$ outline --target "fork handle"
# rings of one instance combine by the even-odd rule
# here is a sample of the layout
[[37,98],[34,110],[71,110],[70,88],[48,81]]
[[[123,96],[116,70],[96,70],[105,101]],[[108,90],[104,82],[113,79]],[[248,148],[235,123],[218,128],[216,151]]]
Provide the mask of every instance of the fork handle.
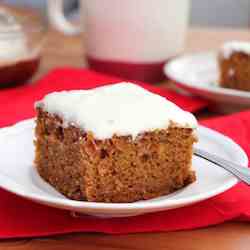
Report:
[[246,167],[243,167],[237,164],[230,161],[224,159],[216,155],[206,152],[202,150],[194,148],[194,153],[195,155],[207,160],[223,168],[228,171],[242,181],[248,185],[250,185],[250,169]]

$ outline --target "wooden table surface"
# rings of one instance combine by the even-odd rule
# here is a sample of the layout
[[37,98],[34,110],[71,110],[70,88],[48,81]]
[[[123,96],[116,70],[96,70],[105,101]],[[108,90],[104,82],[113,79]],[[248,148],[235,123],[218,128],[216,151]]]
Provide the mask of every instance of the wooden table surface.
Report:
[[[89,233],[75,234],[39,239],[5,240],[0,242],[0,250],[10,249],[15,250],[44,249],[42,250],[57,249],[86,249],[90,250],[111,249],[155,249],[159,250],[163,249],[176,250],[250,250],[250,224],[244,223],[227,223],[225,224],[197,230],[165,233],[152,233],[134,234],[117,236]],[[56,67],[66,66],[81,67],[85,66],[84,57],[84,44],[80,36],[74,37],[66,37],[51,29],[48,33],[48,39],[44,50],[41,67],[35,78],[39,78],[50,70]],[[186,52],[195,52],[204,50],[217,49],[225,40],[242,39],[250,40],[250,31],[244,30],[224,30],[193,29],[189,31],[186,48]]]

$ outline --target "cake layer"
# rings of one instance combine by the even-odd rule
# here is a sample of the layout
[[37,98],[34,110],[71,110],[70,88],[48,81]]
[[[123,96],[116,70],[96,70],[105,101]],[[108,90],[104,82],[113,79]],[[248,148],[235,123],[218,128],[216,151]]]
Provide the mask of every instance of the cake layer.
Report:
[[229,88],[233,89],[246,91],[250,91],[250,53],[249,55],[241,52],[234,52],[229,58],[225,58],[221,56],[219,57],[220,77],[219,81],[221,86],[225,88]]
[[117,84],[110,85],[89,90],[69,91],[58,92],[49,94],[41,101],[37,103],[36,107],[41,108],[49,113],[57,115],[63,119],[64,126],[66,127],[73,123],[75,127],[78,127],[87,132],[92,132],[96,139],[105,139],[112,138],[113,135],[122,136],[131,135],[134,139],[140,134],[144,132],[153,131],[157,129],[165,129],[173,122],[177,126],[187,128],[197,128],[197,122],[194,116],[190,113],[184,111],[166,99],[158,95],[152,93],[134,84],[125,82]]
[[92,133],[85,132],[81,129],[72,125],[65,127],[64,122],[58,115],[50,114],[39,107],[38,110],[36,132],[36,154],[35,163],[41,177],[48,182],[59,191],[69,198],[77,200],[85,200],[99,202],[130,202],[157,197],[161,195],[168,194],[185,186],[191,183],[195,180],[195,175],[191,168],[192,156],[192,147],[196,139],[192,128],[182,128],[171,122],[167,128],[143,133],[134,140],[131,136],[120,136],[114,135],[110,138],[102,140],[95,139]]

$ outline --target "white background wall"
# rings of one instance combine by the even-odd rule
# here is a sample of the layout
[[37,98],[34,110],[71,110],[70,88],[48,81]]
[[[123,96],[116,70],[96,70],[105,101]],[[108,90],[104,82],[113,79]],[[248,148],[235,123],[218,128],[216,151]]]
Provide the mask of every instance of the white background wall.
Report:
[[191,24],[196,25],[205,26],[209,25],[210,26],[219,26],[242,27],[250,27],[250,0],[192,0],[191,17]]

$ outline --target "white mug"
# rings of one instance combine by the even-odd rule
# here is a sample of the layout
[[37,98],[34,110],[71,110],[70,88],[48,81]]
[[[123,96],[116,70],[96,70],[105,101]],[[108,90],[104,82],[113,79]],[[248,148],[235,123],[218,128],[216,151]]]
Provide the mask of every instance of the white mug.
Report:
[[185,36],[188,23],[190,0],[108,0],[104,1],[98,0],[81,0],[81,18],[80,27],[75,26],[65,19],[63,12],[63,0],[48,0],[48,10],[50,22],[53,26],[67,34],[76,34],[84,31],[85,35],[86,55],[89,66],[98,71],[109,73],[131,79],[150,81],[157,81],[162,79],[163,74],[162,69],[163,65],[167,60],[181,52],[183,48],[185,40]]

